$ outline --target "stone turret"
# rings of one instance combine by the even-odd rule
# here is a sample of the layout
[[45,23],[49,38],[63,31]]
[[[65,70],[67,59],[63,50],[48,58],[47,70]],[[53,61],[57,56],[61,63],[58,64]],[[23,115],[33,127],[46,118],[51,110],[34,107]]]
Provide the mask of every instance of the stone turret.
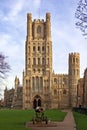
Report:
[[15,80],[15,90],[16,92],[18,85],[19,87],[20,82],[18,77],[16,75]]
[[80,54],[78,53],[73,53],[69,54],[69,84],[70,98],[70,106],[76,106],[77,100],[77,85],[78,81],[80,78]]
[[32,14],[30,13],[28,14],[27,15],[27,36],[28,40],[31,40],[32,38]]
[[46,13],[46,39],[51,41],[51,29],[50,16],[51,18],[50,13]]

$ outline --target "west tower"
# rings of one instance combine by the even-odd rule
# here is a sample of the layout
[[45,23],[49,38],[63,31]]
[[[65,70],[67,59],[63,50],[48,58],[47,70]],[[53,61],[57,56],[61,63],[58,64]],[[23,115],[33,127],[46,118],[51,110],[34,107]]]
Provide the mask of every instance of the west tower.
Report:
[[[80,78],[80,57],[79,53],[70,53],[69,56],[69,67],[68,74],[58,74],[52,73],[52,52],[51,23],[51,18],[50,13],[46,13],[46,18],[45,20],[37,19],[32,20],[32,15],[31,13],[27,14],[27,33],[25,45],[25,69],[23,73],[23,84],[21,87],[19,79],[16,75],[15,82],[15,90],[12,90],[13,98],[12,104],[9,105],[15,108],[20,109],[18,108],[29,109],[36,108],[37,106],[41,106],[45,108],[52,109],[65,108],[72,107],[77,105],[78,94],[77,87],[78,81]],[[86,78],[87,76],[87,70],[85,71],[84,82],[84,91],[85,89],[84,98],[85,103],[87,99]],[[7,105],[7,99],[9,103],[10,96],[10,92],[6,87],[5,94],[5,104]],[[6,99],[6,97],[9,97],[9,98]]]
[[51,104],[50,99],[51,89],[52,71],[52,47],[51,34],[51,30],[50,13],[46,13],[46,20],[44,21],[45,20],[36,19],[32,20],[32,14],[27,14],[27,32],[25,48],[25,70],[23,73],[23,108],[29,109],[34,108],[38,106],[43,106],[49,108],[50,108]]

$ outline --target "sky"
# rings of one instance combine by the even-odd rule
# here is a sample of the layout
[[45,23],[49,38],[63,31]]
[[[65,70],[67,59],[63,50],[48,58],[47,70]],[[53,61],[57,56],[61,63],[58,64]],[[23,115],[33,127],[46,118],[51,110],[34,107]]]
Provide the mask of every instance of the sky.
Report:
[[0,52],[8,56],[7,60],[11,67],[10,73],[8,74],[8,78],[3,82],[5,83],[0,83],[0,90],[3,91],[6,86],[10,89],[10,88],[14,87],[14,81],[16,74],[20,79],[21,85],[22,83],[22,73],[25,68],[25,44],[27,32],[27,13],[32,13],[32,19],[45,19],[47,11],[51,13],[51,26],[52,44],[53,58],[52,56],[53,64],[53,69],[55,73],[62,74],[68,74],[68,59],[69,53],[74,52],[79,52],[80,54],[80,73],[81,77],[83,76],[85,68],[87,67],[87,39],[83,36],[81,30],[77,29],[75,23],[77,20],[75,17],[76,8],[79,1],[80,0],[0,0]]

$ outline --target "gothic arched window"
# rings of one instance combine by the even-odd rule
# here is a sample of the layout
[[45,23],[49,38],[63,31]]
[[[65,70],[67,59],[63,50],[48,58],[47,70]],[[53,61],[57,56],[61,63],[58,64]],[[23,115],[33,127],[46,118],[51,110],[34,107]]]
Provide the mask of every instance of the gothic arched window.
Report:
[[37,28],[37,33],[41,33],[41,27],[40,24]]
[[57,95],[57,90],[55,88],[54,93],[54,95]]
[[63,93],[64,94],[68,93],[67,92],[64,88]]
[[54,83],[57,83],[57,80],[58,79],[54,78]]
[[42,63],[44,66],[45,62],[44,58],[42,58],[42,59]]

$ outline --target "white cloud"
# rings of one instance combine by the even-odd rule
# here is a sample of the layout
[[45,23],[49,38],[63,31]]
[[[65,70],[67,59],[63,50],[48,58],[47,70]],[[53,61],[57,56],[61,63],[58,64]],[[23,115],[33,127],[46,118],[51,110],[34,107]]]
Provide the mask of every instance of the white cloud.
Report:
[[[9,2],[8,5],[7,5],[9,10],[5,13],[1,11],[0,12],[1,12],[1,16],[4,16],[2,20],[5,21],[11,21],[9,22],[14,21],[16,21],[18,17],[20,12],[22,11],[25,4],[26,0],[17,0],[19,1],[14,1],[10,3],[12,5],[9,5]],[[3,11],[4,11],[4,10],[3,9]]]
[[[9,75],[11,79],[13,78],[11,77],[15,77],[15,75],[21,75],[24,68],[24,48],[25,50],[24,45],[25,45],[24,41],[20,41],[23,43],[17,43],[17,41],[14,41],[12,37],[10,35],[6,34],[1,34],[3,35],[0,35],[1,42],[0,47],[0,52],[2,52],[7,56],[8,56],[7,60],[9,63],[11,67],[11,69]],[[11,82],[9,80],[9,85],[8,86],[12,87],[11,83],[12,85],[14,83],[12,83],[14,79],[13,80],[11,80]]]
[[9,42],[11,38],[9,34],[7,34],[1,33],[0,36],[0,44],[1,50],[4,49],[5,45],[6,47]]
[[41,0],[33,0],[33,3],[36,8],[39,8],[41,3]]

